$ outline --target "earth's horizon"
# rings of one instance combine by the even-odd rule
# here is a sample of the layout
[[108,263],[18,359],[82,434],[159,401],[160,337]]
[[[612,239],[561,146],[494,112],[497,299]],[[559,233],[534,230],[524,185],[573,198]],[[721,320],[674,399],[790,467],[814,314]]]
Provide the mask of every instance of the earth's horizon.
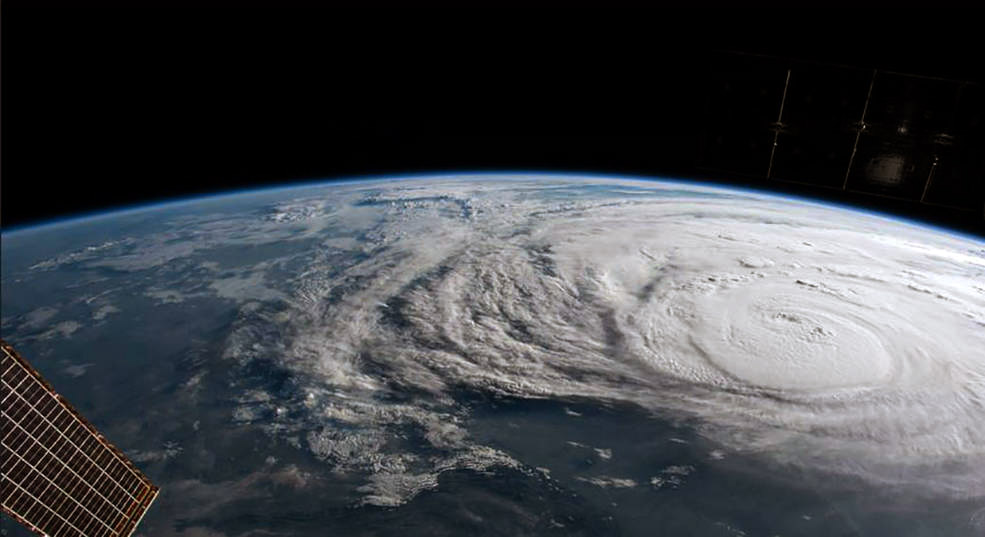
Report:
[[481,173],[366,178],[241,191],[133,207],[3,232],[0,244],[0,329],[7,340],[163,489],[138,530],[140,535],[235,536],[268,534],[427,535],[906,535],[980,535],[985,528],[985,239],[820,201],[684,181],[599,175]]

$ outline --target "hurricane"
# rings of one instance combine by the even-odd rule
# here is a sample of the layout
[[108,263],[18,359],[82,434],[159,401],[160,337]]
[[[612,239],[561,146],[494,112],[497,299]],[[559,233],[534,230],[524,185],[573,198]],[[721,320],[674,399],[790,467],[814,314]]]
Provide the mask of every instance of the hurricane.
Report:
[[[523,465],[507,453],[474,440],[469,433],[470,407],[458,396],[463,393],[495,394],[512,398],[614,402],[682,420],[722,448],[763,458],[780,467],[800,468],[888,486],[917,487],[928,494],[971,499],[985,494],[985,244],[976,240],[870,214],[759,193],[663,182],[594,178],[580,182],[540,177],[477,181],[459,177],[378,185],[356,184],[273,204],[261,215],[264,226],[285,226],[319,239],[317,252],[291,280],[291,291],[282,301],[244,304],[223,355],[240,368],[269,367],[285,373],[289,387],[244,384],[243,406],[235,418],[306,445],[338,472],[367,472],[361,502],[395,506],[436,485],[438,474],[449,469]],[[424,458],[409,447],[406,430],[415,430],[434,450]]]

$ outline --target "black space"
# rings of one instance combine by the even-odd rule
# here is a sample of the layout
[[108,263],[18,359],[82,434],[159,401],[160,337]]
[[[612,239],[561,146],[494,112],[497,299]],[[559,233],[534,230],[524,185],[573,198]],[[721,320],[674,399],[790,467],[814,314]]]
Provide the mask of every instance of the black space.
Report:
[[6,228],[118,206],[250,186],[359,175],[465,170],[534,170],[604,172],[703,179],[797,193],[857,204],[979,233],[983,230],[982,179],[973,166],[946,192],[958,201],[937,205],[777,181],[699,166],[702,135],[723,127],[710,117],[706,86],[723,50],[793,59],[981,82],[980,20],[973,12],[720,10],[611,12],[565,11],[348,11],[131,9],[47,10],[7,7],[2,11],[2,223]]

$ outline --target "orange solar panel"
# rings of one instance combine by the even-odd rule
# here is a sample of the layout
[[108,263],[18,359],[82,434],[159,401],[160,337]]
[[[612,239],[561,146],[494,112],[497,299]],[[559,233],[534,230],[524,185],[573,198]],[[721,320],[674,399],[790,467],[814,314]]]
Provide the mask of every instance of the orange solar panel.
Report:
[[2,382],[2,440],[0,496],[3,511],[36,533],[50,536],[125,537],[131,534],[157,495],[159,489],[43,379],[29,363],[0,339]]

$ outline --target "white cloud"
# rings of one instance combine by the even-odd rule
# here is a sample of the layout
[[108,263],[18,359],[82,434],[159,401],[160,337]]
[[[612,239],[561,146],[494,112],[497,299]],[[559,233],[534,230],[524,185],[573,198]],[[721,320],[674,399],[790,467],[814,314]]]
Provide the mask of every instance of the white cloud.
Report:
[[120,312],[120,309],[112,305],[107,304],[100,307],[93,312],[92,315],[93,320],[97,321],[104,320],[108,316],[114,313]]
[[626,478],[620,478],[605,476],[598,476],[594,477],[576,477],[577,480],[585,482],[601,488],[631,488],[637,486],[637,482],[632,479]]

